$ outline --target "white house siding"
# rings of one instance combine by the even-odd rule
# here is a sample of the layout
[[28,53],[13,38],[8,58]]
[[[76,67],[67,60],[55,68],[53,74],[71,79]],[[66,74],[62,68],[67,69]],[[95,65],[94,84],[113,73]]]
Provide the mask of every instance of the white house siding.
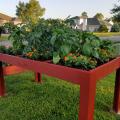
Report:
[[88,31],[93,32],[98,31],[98,30],[100,26],[98,25],[88,25],[87,28]]
[[87,19],[83,19],[83,31],[87,30]]
[[108,32],[112,32],[111,31],[112,26],[107,26],[108,30]]
[[15,25],[21,24],[23,22],[21,21],[13,21],[11,22]]
[[76,25],[79,25],[80,21],[79,19],[75,19],[74,21]]

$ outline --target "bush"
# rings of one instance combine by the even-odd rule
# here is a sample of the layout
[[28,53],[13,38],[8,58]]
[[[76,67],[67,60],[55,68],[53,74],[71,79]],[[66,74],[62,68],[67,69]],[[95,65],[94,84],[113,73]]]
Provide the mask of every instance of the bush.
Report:
[[100,32],[108,32],[108,29],[106,25],[104,23],[103,26],[102,24],[98,30]]
[[4,46],[0,46],[0,53],[6,53],[6,47]]
[[113,25],[111,29],[111,32],[120,32],[120,25],[116,23],[116,24]]

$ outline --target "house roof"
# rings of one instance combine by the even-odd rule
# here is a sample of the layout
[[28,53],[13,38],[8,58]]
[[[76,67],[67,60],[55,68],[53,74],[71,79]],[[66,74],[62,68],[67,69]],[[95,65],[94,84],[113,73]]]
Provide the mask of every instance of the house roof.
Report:
[[18,18],[14,17],[10,20],[13,21],[22,21]]
[[13,18],[9,16],[2,13],[0,13],[0,19],[7,20],[9,21]]
[[87,24],[90,25],[100,25],[100,22],[95,18],[88,18],[87,20]]

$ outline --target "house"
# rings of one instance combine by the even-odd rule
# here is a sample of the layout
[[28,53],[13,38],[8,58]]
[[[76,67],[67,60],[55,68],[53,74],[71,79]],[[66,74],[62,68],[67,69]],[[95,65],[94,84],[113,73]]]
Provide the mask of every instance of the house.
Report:
[[20,19],[6,15],[2,13],[0,13],[0,26],[1,26],[6,23],[14,23],[12,24],[17,25],[23,22],[20,20]]
[[72,28],[81,30],[82,31],[87,31],[94,32],[98,31],[98,30],[102,24],[105,24],[107,26],[108,30],[108,32],[110,32],[113,25],[113,22],[109,19],[107,19],[100,21],[96,18],[95,17],[91,18],[89,18],[86,16],[77,16],[70,18],[73,22],[74,20],[74,24],[70,25],[72,26]]
[[86,16],[76,16],[72,18],[69,18],[73,20],[75,24],[71,26],[73,27],[71,28],[78,29],[84,31],[88,31],[93,32],[98,30],[100,26],[100,22],[95,18],[89,18]]
[[22,21],[18,18],[15,17],[11,19],[11,23],[15,24],[13,25],[18,25],[22,23]]
[[3,24],[11,21],[12,17],[9,16],[4,14],[0,13],[0,26],[3,25]]
[[99,30],[97,29],[99,29],[101,24],[100,23],[96,18],[87,18],[87,31],[94,32]]

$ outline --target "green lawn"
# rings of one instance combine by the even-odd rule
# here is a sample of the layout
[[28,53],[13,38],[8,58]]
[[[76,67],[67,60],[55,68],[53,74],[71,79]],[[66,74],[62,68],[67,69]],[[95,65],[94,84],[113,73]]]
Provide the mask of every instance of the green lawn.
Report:
[[[54,78],[43,76],[43,82],[42,84],[38,84],[34,82],[34,78],[33,73],[25,73],[17,75],[9,76],[5,78],[7,87],[7,96],[2,98],[0,98],[0,120],[78,120],[78,116],[79,96],[79,86]],[[120,120],[120,116],[118,116],[115,114],[111,112],[113,96],[114,88],[114,74],[112,74],[105,78],[104,81],[100,81],[97,85],[97,94],[96,98],[95,115],[95,120]]]
[[120,36],[120,32],[110,32],[106,33],[93,33],[99,37],[103,37],[116,36]]
[[10,35],[6,34],[2,34],[1,38],[0,36],[0,41],[8,40],[8,36]]

